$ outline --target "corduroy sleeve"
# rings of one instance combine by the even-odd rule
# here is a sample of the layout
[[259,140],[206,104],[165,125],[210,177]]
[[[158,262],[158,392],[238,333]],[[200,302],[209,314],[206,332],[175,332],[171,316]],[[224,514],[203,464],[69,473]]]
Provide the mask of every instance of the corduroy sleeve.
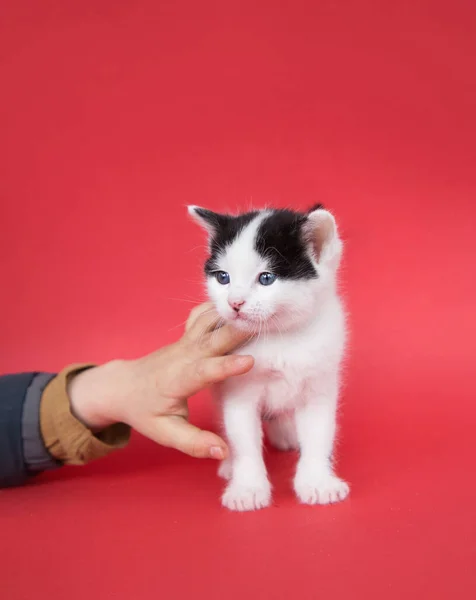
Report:
[[122,448],[128,443],[130,436],[130,427],[121,423],[115,424],[99,432],[94,434],[72,414],[67,389],[69,378],[88,368],[92,369],[93,365],[73,365],[66,368],[50,381],[44,390],[40,407],[40,421],[41,431],[45,446],[49,453],[58,461],[63,464],[74,465],[83,465],[95,459],[105,456],[117,448]]

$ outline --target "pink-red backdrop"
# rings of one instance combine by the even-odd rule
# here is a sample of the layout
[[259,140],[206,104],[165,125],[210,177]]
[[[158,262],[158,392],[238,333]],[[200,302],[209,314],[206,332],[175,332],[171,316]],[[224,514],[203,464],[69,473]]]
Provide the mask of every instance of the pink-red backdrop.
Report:
[[[472,0],[333,1],[107,1],[2,1],[0,9],[0,371],[61,368],[66,362],[138,356],[176,338],[190,306],[201,295],[202,234],[186,219],[184,205],[191,202],[221,209],[270,204],[303,208],[319,200],[334,210],[347,243],[343,279],[352,335],[342,406],[339,470],[352,484],[352,498],[338,506],[309,508],[296,505],[290,486],[295,456],[267,453],[275,493],[275,507],[252,514],[230,514],[219,507],[220,484],[211,461],[197,462],[134,437],[130,448],[90,467],[43,476],[32,486],[0,493],[0,573],[2,600],[41,599],[272,598],[470,599],[476,595],[475,395],[473,386],[475,325],[475,263],[476,9]],[[204,426],[214,424],[206,393],[193,400],[193,418]]]

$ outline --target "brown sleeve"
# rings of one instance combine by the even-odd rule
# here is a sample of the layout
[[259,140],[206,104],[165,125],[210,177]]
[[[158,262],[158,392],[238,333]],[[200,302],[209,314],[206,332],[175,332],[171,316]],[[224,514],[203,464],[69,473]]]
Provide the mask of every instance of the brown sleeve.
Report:
[[64,369],[48,384],[43,393],[40,406],[40,427],[44,443],[48,451],[56,460],[69,465],[83,465],[95,459],[105,456],[117,448],[121,448],[128,444],[130,436],[130,429],[127,425],[120,423],[108,427],[100,432],[94,434],[72,414],[67,389],[69,378],[88,368],[92,368],[95,365],[73,365]]

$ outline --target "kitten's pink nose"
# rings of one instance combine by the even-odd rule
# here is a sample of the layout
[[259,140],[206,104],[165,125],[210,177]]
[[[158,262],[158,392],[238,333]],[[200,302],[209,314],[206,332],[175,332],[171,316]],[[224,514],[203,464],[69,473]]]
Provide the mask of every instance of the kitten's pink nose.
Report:
[[245,301],[241,299],[228,299],[228,302],[231,308],[237,312],[239,312],[242,307],[245,303]]

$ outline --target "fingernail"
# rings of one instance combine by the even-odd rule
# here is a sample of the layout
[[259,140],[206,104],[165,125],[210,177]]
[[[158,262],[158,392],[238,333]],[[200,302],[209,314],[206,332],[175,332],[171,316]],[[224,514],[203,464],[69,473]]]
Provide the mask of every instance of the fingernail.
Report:
[[213,446],[215,447],[210,447],[209,452],[209,457],[218,460],[222,460],[226,457],[222,448],[217,446]]

